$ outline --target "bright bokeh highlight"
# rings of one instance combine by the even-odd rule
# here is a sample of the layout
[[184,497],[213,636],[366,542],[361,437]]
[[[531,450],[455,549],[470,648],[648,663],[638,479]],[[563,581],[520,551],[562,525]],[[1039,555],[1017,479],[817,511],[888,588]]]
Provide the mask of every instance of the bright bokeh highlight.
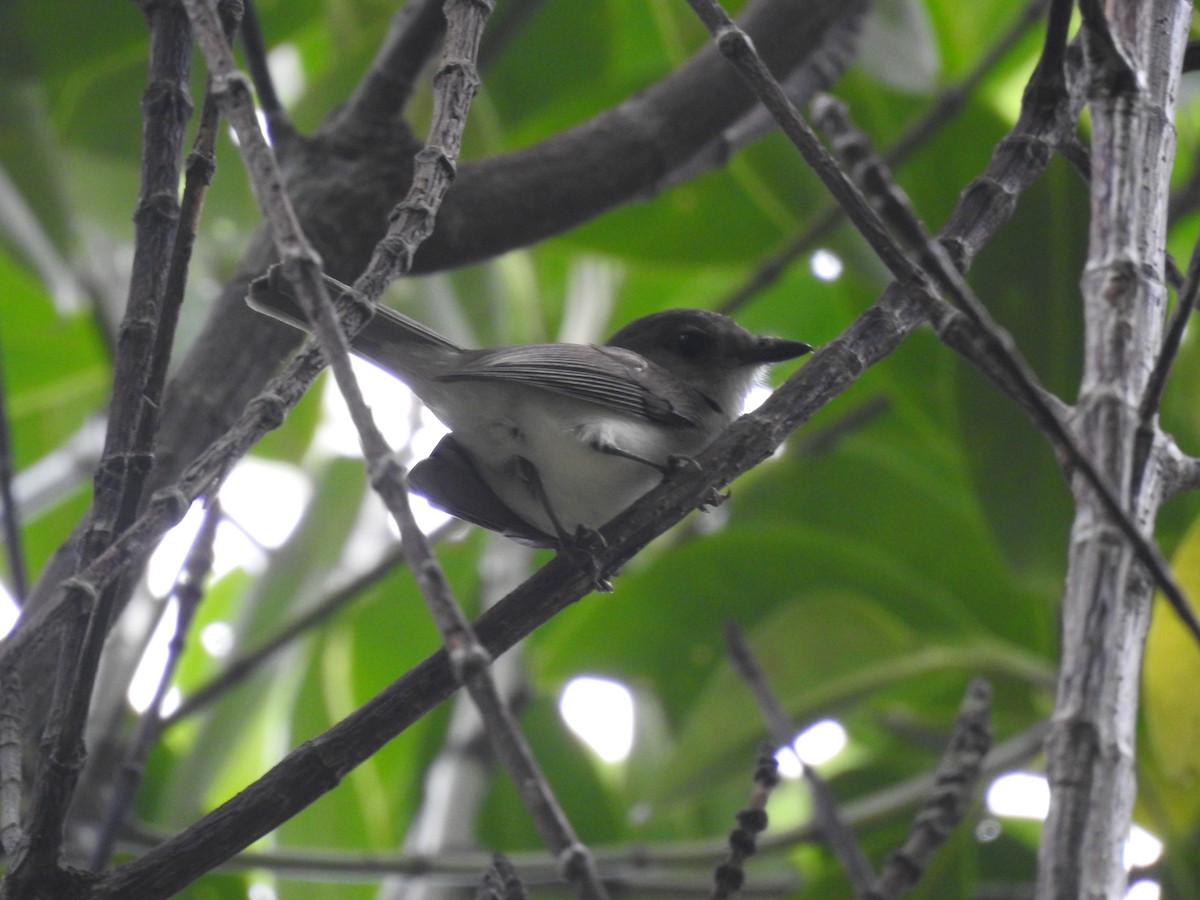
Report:
[[[370,409],[375,423],[391,448],[404,447],[414,436],[414,426],[419,427],[426,423],[419,402],[405,384],[375,365],[357,357],[351,357],[351,365],[364,399]],[[325,454],[361,458],[362,452],[358,434],[336,382],[330,377],[325,383],[322,395],[322,416],[313,444]],[[429,446],[437,442],[435,437]]]
[[[264,565],[263,549],[281,546],[296,528],[312,493],[311,483],[302,470],[290,465],[248,457],[237,464],[219,491],[224,519],[218,526],[214,543],[213,578],[220,577],[237,568],[255,569]],[[193,544],[205,513],[202,502],[196,501],[180,523],[168,532],[151,556],[147,566],[147,587],[157,597],[170,595]],[[172,599],[157,624],[130,683],[127,698],[134,709],[141,713],[150,704],[167,662],[169,644],[176,630],[177,608]],[[227,623],[212,623],[201,632],[200,641],[211,656],[230,652],[233,632]]]
[[1010,772],[995,779],[987,791],[986,802],[989,810],[993,815],[1044,820],[1049,810],[1050,794],[1048,784],[1044,776],[1022,772]]
[[165,596],[173,587],[202,522],[204,512],[202,504],[198,501],[193,503],[188,512],[183,519],[166,533],[149,559],[147,566],[147,580],[150,591],[156,596]]
[[[213,577],[218,578],[237,568],[254,569],[264,563],[262,549],[280,547],[295,529],[312,493],[310,481],[301,469],[287,464],[247,457],[236,465],[219,492],[223,515],[227,518],[218,527],[214,545]],[[147,581],[150,591],[158,597],[166,596],[173,588],[204,517],[203,503],[196,501],[181,521],[165,535],[150,558],[147,568]]]
[[1144,879],[1136,882],[1129,886],[1124,896],[1124,900],[1160,900],[1162,893],[1160,885],[1156,882]]
[[18,617],[19,610],[13,598],[4,585],[0,582],[0,638],[6,636],[13,628]]
[[201,629],[199,637],[201,646],[211,657],[220,658],[228,655],[232,651],[234,640],[234,632],[232,627],[228,622],[220,621],[215,621],[206,625]]
[[815,251],[810,258],[810,270],[814,276],[821,280],[829,282],[839,279],[845,266],[839,256],[827,249],[822,248]]
[[795,779],[802,775],[804,765],[818,766],[832,759],[842,752],[846,746],[848,737],[844,727],[837,720],[825,719],[813,724],[796,735],[790,747],[781,748],[776,754],[780,775],[785,778]]
[[297,526],[312,493],[310,479],[299,467],[247,456],[236,465],[221,488],[220,497],[223,513],[256,543],[267,548],[276,548],[285,543]]
[[1162,855],[1164,847],[1162,841],[1141,827],[1135,824],[1131,829],[1130,834],[1123,849],[1123,863],[1126,870],[1151,866],[1158,862]]
[[127,693],[127,699],[131,707],[138,713],[142,713],[150,706],[167,664],[170,641],[176,630],[178,618],[178,606],[174,600],[170,600],[157,624],[131,680]]
[[[408,453],[402,458],[418,461],[428,456],[448,430],[415,396],[405,384],[369,362],[352,356],[351,362],[362,393],[377,426],[391,448],[398,450],[407,448]],[[322,396],[322,417],[313,443],[320,453],[358,458],[362,453],[358,434],[336,384],[330,378]],[[432,507],[419,495],[411,494],[409,500],[417,525],[427,534],[444,525],[450,518],[446,513]],[[399,534],[393,523],[393,534]]]
[[578,677],[569,682],[563,690],[559,703],[560,713],[569,728],[605,762],[616,763],[627,758],[632,747],[634,732],[634,709],[632,693],[623,685],[610,679],[591,677]]
[[[1031,773],[1011,772],[997,778],[988,789],[986,800],[989,811],[998,816],[1044,820],[1048,815],[1050,800],[1050,792],[1047,780],[1044,776]],[[1123,851],[1123,862],[1126,870],[1151,866],[1160,859],[1163,851],[1163,844],[1159,839],[1138,825],[1133,825]],[[1127,899],[1142,900],[1140,895],[1126,894]],[[1157,884],[1148,881],[1144,883],[1157,890]]]
[[302,55],[296,44],[285,42],[275,46],[269,51],[267,60],[268,66],[277,97],[285,108],[290,108],[300,99],[306,86]]

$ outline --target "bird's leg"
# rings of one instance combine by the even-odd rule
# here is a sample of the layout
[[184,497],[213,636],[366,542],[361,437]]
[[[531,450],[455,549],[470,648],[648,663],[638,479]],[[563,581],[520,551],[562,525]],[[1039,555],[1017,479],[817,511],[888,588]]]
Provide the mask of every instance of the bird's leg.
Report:
[[536,466],[525,457],[516,457],[516,472],[545,511],[561,544],[565,543],[569,536],[549,501]]
[[689,467],[698,468],[695,460],[688,456],[681,454],[673,454],[668,457],[666,463],[660,463],[601,440],[594,440],[591,445],[598,452],[630,460],[654,469],[665,478],[674,473]]
[[[699,471],[701,467],[693,457],[685,454],[670,454],[665,463],[659,463],[608,443],[597,441],[593,445],[598,452],[616,456],[640,463],[658,471],[665,480],[674,475],[687,471]],[[728,498],[728,493],[722,493],[714,487],[708,493],[700,505],[701,509],[719,506]]]
[[596,556],[607,545],[602,535],[595,530],[580,524],[573,535],[568,532],[555,512],[546,493],[536,466],[523,456],[516,459],[517,472],[545,511],[554,529],[561,549],[572,555],[581,566],[591,570],[594,584],[597,590],[607,593],[612,592],[613,586],[600,567]]

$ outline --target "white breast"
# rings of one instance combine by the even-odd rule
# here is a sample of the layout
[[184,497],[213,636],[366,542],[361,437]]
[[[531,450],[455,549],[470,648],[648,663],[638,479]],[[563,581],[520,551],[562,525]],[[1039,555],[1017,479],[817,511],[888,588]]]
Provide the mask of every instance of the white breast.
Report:
[[563,398],[540,390],[517,390],[480,383],[454,385],[473,391],[472,414],[463,415],[461,402],[447,404],[460,412],[446,423],[462,446],[471,454],[482,477],[502,500],[522,518],[551,535],[557,530],[534,486],[521,477],[520,459],[526,460],[537,472],[546,498],[564,531],[573,534],[580,525],[594,530],[605,524],[662,480],[658,469],[598,450],[598,446],[612,445],[661,465],[673,454],[697,452],[705,442],[697,429],[666,428],[647,421]]

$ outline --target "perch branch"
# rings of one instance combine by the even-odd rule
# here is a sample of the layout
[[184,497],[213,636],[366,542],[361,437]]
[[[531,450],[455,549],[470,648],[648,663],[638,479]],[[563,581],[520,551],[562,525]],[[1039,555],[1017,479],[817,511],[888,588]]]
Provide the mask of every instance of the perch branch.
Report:
[[[813,797],[817,823],[846,871],[856,896],[866,896],[875,877],[866,857],[842,816],[828,784],[808,765],[801,761],[803,775]],[[791,747],[798,729],[772,690],[741,629],[733,620],[725,623],[725,641],[732,665],[750,689],[768,726],[771,738],[777,747]]]

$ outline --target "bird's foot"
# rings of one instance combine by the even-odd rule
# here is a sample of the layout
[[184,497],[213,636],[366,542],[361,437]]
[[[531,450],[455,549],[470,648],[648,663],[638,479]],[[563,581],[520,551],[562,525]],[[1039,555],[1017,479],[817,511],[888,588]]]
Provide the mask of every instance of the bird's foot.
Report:
[[607,547],[607,542],[599,532],[580,524],[573,535],[560,535],[561,550],[569,555],[579,567],[589,573],[596,590],[610,594],[614,589],[606,573],[600,564],[597,556]]
[[672,454],[668,456],[665,464],[661,469],[664,478],[668,478],[672,476],[689,472],[699,472],[701,468],[698,462],[691,456],[684,454]]
[[[700,472],[701,467],[693,457],[683,454],[672,454],[667,459],[662,471],[665,479],[679,474]],[[722,491],[715,487],[711,487],[699,505],[700,510],[707,510],[721,506],[730,496],[729,491]]]

